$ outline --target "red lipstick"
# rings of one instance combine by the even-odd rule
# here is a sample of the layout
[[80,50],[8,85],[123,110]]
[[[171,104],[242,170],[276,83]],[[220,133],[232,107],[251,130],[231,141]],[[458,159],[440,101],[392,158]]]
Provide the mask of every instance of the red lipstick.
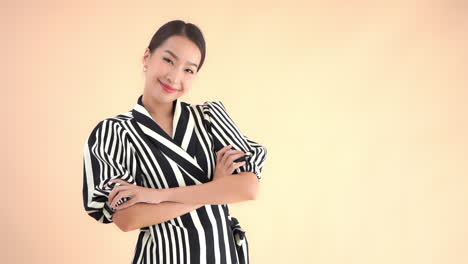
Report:
[[168,93],[173,93],[179,90],[173,88],[170,86],[165,84],[158,80],[161,85],[165,91],[170,92]]

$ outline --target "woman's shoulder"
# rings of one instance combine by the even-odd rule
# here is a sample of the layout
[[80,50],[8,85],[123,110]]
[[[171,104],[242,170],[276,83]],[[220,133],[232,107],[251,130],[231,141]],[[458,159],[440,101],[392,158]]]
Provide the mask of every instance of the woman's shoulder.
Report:
[[190,106],[195,113],[199,113],[205,120],[211,120],[211,119],[221,115],[226,115],[226,109],[222,101],[218,100],[206,100],[201,103],[193,103],[188,105]]
[[193,103],[187,104],[191,107],[194,108],[199,109],[205,112],[210,112],[214,110],[222,108],[224,111],[225,109],[225,107],[222,101],[218,100],[206,100],[201,103]]
[[102,119],[99,120],[94,123],[94,129],[101,127],[105,125],[117,125],[121,126],[122,123],[129,119],[125,116],[121,116],[120,114],[115,116],[109,117]]
[[90,137],[98,135],[104,136],[108,136],[112,134],[118,133],[119,134],[124,133],[124,128],[123,123],[127,122],[133,118],[131,110],[126,112],[120,113],[113,116],[107,117],[100,119],[93,124],[90,133]]

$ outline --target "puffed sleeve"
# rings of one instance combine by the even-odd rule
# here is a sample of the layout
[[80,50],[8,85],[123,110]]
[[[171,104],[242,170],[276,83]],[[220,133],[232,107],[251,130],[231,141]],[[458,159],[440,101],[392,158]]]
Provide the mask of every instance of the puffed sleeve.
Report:
[[[113,222],[112,217],[115,211],[111,208],[108,199],[110,193],[114,187],[120,185],[120,183],[109,183],[109,185],[105,186],[110,179],[121,179],[129,183],[136,185],[135,180],[131,172],[130,166],[132,149],[128,143],[126,131],[122,127],[119,122],[111,119],[106,119],[101,121],[95,126],[84,145],[83,156],[83,202],[86,213],[95,219],[99,222],[106,224]],[[131,198],[127,197],[123,197],[117,204],[122,204]]]
[[223,146],[232,145],[237,150],[245,152],[249,157],[244,165],[236,169],[236,171],[241,172],[247,171],[255,173],[260,183],[262,179],[262,171],[266,160],[267,152],[266,147],[247,137],[243,134],[227,112],[227,111],[224,105],[221,101],[205,101],[202,105],[204,114],[204,118],[207,122],[210,136],[213,137],[215,152],[219,151]]

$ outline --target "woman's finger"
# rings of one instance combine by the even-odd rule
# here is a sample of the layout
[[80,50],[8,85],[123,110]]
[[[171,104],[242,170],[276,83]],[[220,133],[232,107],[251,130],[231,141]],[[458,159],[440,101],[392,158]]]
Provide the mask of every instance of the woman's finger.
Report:
[[229,150],[227,151],[226,151],[221,159],[221,163],[225,163],[227,159],[228,159],[230,155],[236,154],[239,152],[236,150]]
[[112,179],[108,181],[109,182],[104,185],[105,186],[106,186],[110,183],[115,183],[113,182],[120,183],[122,185],[128,184],[127,183],[127,182],[123,180],[119,179]]
[[114,208],[116,207],[116,203],[120,200],[122,195],[120,194],[122,193],[120,193],[116,194],[110,201],[109,199],[110,203],[109,201],[111,207]]
[[130,186],[117,186],[113,188],[108,197],[108,202],[113,201],[114,197],[120,192],[121,192],[130,188]]
[[221,158],[219,162],[222,164],[224,164],[226,160],[226,158],[230,155],[228,154],[233,152],[233,150],[228,150],[224,152],[223,152],[222,156],[219,158]]
[[232,163],[231,167],[230,165],[228,169],[230,174],[232,174],[235,170],[236,169],[244,165],[245,165],[245,161],[240,162]]
[[118,193],[119,191],[119,186],[117,186],[113,188],[109,194],[108,198],[109,204],[113,199]]
[[228,145],[220,149],[217,153],[217,160],[218,160],[223,157],[224,153],[232,148],[232,145]]
[[232,147],[232,145],[229,145],[225,146],[218,151],[217,154],[220,155],[221,155],[225,152],[231,149]]
[[111,203],[110,203],[113,208],[117,207],[117,203],[123,198],[127,197],[131,197],[132,196],[132,192],[128,190],[127,191],[123,191],[119,192],[119,194],[114,197]]
[[137,203],[136,199],[132,199],[134,198],[131,199],[128,201],[120,205],[115,209],[120,210],[121,210],[129,207]]
[[232,163],[239,158],[245,155],[245,153],[243,152],[238,152],[240,153],[235,153],[231,155],[228,156],[230,157],[228,157],[226,162],[228,162],[228,164]]
[[234,150],[231,152],[227,152],[223,158],[222,163],[227,167],[229,167],[234,161],[236,159],[244,155],[244,153],[240,151]]

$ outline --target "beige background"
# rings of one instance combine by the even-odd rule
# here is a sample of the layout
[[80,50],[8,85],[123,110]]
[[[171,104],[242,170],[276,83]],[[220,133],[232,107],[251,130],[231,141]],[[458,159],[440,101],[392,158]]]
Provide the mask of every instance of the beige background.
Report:
[[1,221],[1,256],[5,263],[130,263],[138,232],[123,233],[114,225],[99,224],[85,214],[82,202],[82,147],[93,126],[99,121],[132,108],[143,88],[141,57],[156,29],[168,20],[181,19],[201,26],[207,41],[206,61],[190,94],[182,99],[187,102],[200,103],[205,100],[222,100],[233,118],[246,135],[264,144],[269,150],[259,200],[232,204],[232,212],[247,231],[253,263],[385,264],[420,263],[460,264],[468,262],[467,162],[468,132],[467,112],[468,6],[464,1],[282,1],[264,1],[136,1],[108,2],[3,1],[0,8],[2,94],[2,161],[3,177]]

